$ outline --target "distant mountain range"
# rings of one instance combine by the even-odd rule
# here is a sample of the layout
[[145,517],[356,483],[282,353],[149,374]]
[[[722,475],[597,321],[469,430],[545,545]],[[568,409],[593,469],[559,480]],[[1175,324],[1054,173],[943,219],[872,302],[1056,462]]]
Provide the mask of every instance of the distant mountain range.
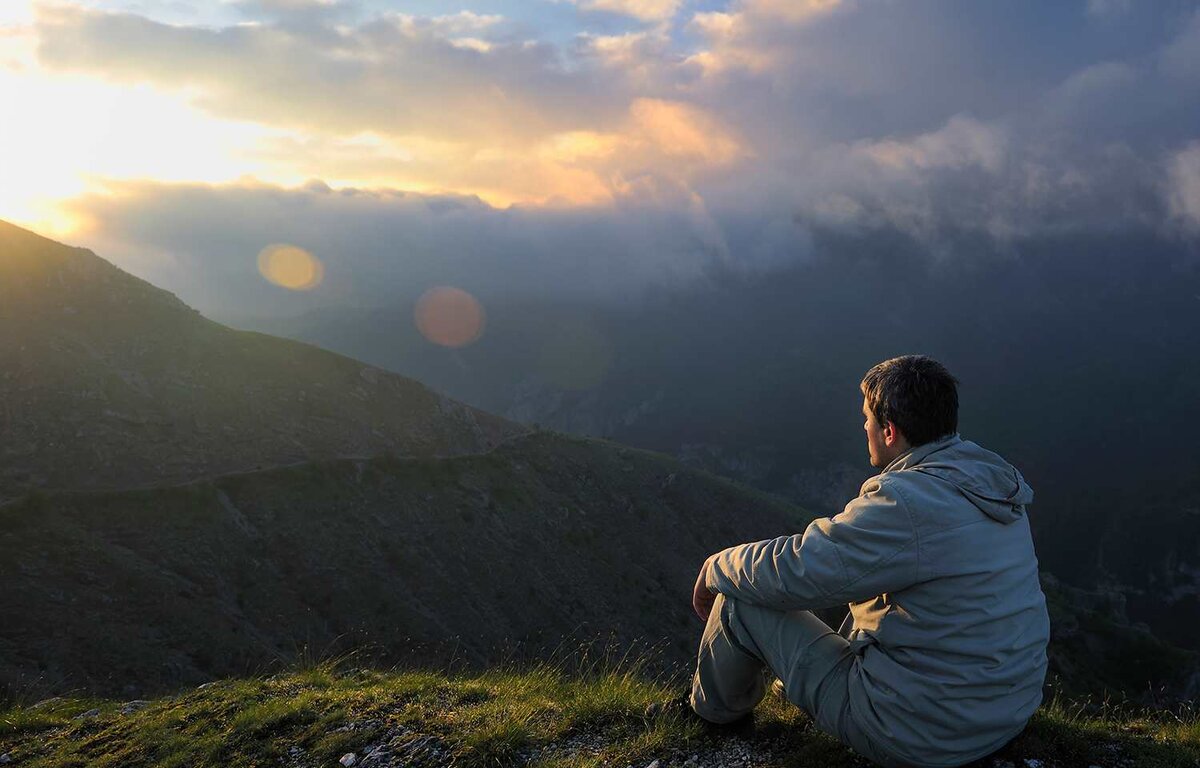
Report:
[[[95,257],[0,223],[0,409],[0,668],[0,694],[73,688],[127,695],[266,669],[275,661],[365,646],[387,664],[444,663],[451,657],[486,666],[519,656],[570,654],[574,642],[608,637],[619,649],[640,641],[658,646],[665,666],[687,665],[700,631],[687,602],[696,569],[706,555],[729,544],[801,530],[814,515],[795,505],[658,454],[520,425],[450,400],[409,379],[302,343],[231,330],[203,318],[172,297]],[[1047,580],[1055,624],[1054,669],[1066,684],[1087,690],[1137,692],[1160,682],[1186,694],[1196,688],[1196,655],[1162,643],[1127,615],[1121,591],[1082,591]],[[704,401],[728,424],[733,412],[714,407],[724,389],[691,401],[697,423],[704,421]],[[769,385],[742,371],[743,380],[766,397]],[[657,411],[652,405],[627,421],[632,426]]]

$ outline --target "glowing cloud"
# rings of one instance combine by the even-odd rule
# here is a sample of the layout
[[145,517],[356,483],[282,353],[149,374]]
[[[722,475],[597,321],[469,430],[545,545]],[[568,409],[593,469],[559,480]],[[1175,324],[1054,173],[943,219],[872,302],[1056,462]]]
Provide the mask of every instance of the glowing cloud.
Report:
[[606,11],[630,16],[646,22],[661,21],[673,18],[683,0],[577,0],[577,5],[584,10],[593,11]]

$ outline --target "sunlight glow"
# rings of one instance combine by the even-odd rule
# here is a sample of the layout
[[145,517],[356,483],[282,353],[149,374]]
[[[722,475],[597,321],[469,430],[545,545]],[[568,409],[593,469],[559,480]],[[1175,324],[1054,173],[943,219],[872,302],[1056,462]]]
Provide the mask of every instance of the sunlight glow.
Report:
[[102,187],[104,179],[145,179],[215,183],[232,181],[253,173],[271,179],[271,168],[248,161],[249,150],[265,137],[280,134],[260,126],[214,119],[187,104],[188,94],[166,94],[147,85],[130,86],[111,84],[84,75],[47,73],[37,65],[33,32],[27,27],[6,27],[0,37],[0,134],[0,217],[59,236],[76,231],[85,222],[58,206],[64,201]]
[[[625,116],[600,130],[579,129],[548,133],[527,141],[461,141],[415,125],[401,135],[371,129],[342,134],[216,117],[211,111],[212,97],[197,87],[162,88],[145,81],[107,79],[103,76],[48,68],[39,58],[33,1],[3,2],[0,23],[0,218],[64,240],[106,230],[106,222],[90,217],[82,201],[120,194],[122,181],[226,185],[254,182],[293,188],[316,178],[332,188],[395,189],[419,194],[475,196],[496,209],[517,205],[555,208],[612,206],[639,180],[666,179],[670,188],[684,187],[705,172],[725,167],[748,154],[735,138],[705,110],[684,102],[645,98],[633,99]],[[447,40],[463,48],[485,53],[491,44],[472,36],[481,22],[469,15]]]

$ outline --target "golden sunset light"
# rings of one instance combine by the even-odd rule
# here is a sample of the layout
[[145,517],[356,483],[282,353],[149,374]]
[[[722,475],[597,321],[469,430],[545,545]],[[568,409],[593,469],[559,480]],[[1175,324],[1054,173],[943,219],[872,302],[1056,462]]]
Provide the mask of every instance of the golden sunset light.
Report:
[[[115,3],[54,3],[32,0],[8,5],[0,18],[0,99],[7,117],[0,124],[0,217],[62,235],[78,230],[82,222],[65,203],[86,194],[102,194],[114,180],[231,185],[248,179],[292,188],[314,178],[336,188],[390,188],[428,194],[474,195],[492,206],[607,206],[653,172],[685,186],[704,170],[728,167],[749,151],[721,121],[702,107],[678,99],[640,98],[580,110],[551,94],[511,93],[504,87],[464,79],[487,72],[487,59],[512,54],[526,68],[521,49],[505,54],[481,38],[498,19],[464,12],[423,22],[404,16],[394,24],[392,43],[371,39],[350,28],[339,28],[343,48],[313,46],[300,31],[275,31],[230,15],[230,9],[213,8],[215,28],[139,16]],[[311,83],[298,83],[294,99],[281,99],[267,79],[271,70],[294,71],[294,61],[307,47],[308,67],[338,71],[350,55],[361,67],[378,68],[389,56],[403,62],[409,45],[435,46],[462,90],[438,93],[381,69],[379,87],[369,81],[349,84],[363,99],[334,114]],[[465,122],[451,118],[458,97],[475,113]],[[611,57],[613,44],[596,37],[596,56]],[[111,47],[118,36],[144,39],[133,47]],[[653,10],[654,19],[674,11],[675,3]],[[156,64],[150,50],[162,50],[168,63]],[[229,55],[215,58],[217,45],[232,45]],[[620,66],[642,67],[625,53]],[[227,76],[214,80],[213,67],[225,68]]]
[[295,181],[286,168],[276,168],[254,161],[252,150],[261,142],[281,132],[249,123],[217,119],[193,107],[189,94],[165,92],[148,84],[114,83],[76,72],[52,72],[39,65],[34,34],[26,27],[7,27],[0,37],[0,100],[6,116],[0,123],[0,217],[64,235],[76,230],[81,220],[65,211],[63,203],[89,190],[102,190],[104,180],[147,179],[163,182],[229,183],[247,175],[280,181]]

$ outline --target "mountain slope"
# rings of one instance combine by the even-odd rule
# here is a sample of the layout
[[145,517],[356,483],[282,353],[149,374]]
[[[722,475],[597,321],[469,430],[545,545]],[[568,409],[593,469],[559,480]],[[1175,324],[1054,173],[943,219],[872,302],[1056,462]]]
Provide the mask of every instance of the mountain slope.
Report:
[[207,320],[168,293],[131,276],[84,249],[70,248],[0,221],[0,446],[0,501],[29,488],[113,488],[146,485],[322,458],[393,453],[401,455],[455,455],[481,452],[525,431],[522,427],[452,401],[411,380],[302,343],[233,330]]
[[[453,458],[340,460],[221,477],[170,488],[112,492],[39,493],[0,510],[0,692],[85,690],[129,697],[164,691],[218,677],[256,673],[300,656],[365,648],[364,660],[387,664],[445,664],[452,659],[475,667],[573,654],[576,644],[602,639],[617,653],[640,644],[656,644],[664,671],[687,669],[702,627],[689,610],[690,589],[698,566],[708,554],[735,543],[803,530],[812,515],[788,503],[680,464],[668,457],[597,441],[541,432],[511,441],[488,454]],[[1108,595],[1073,590],[1048,577],[1043,581],[1052,614],[1051,680],[1072,695],[1194,695],[1200,680],[1195,654],[1170,647],[1130,623]],[[846,607],[834,606],[822,618],[839,624]]]
[[[607,636],[621,649],[641,640],[662,643],[664,663],[687,662],[700,632],[687,602],[696,568],[706,555],[732,543],[801,530],[812,516],[797,507],[653,454],[601,442],[535,432],[447,400],[411,381],[299,343],[230,330],[200,317],[171,296],[84,252],[0,224],[0,497],[25,496],[0,505],[0,692],[80,687],[105,693],[157,691],[218,676],[250,673],[306,652],[367,645],[380,661],[441,663],[451,656],[482,665],[518,656],[540,658],[572,641]],[[1066,662],[1102,667],[1086,677],[1097,688],[1128,690],[1195,666],[1193,655],[1166,648],[1134,626],[1109,631],[1104,615],[1078,615],[1061,642],[1075,645]]]
[[668,643],[663,652],[672,663],[691,658],[700,627],[690,609],[690,588],[703,558],[726,545],[800,529],[809,517],[793,506],[707,474],[686,469],[666,457],[609,444],[540,433],[509,442],[489,454],[457,458],[344,460],[234,475],[177,487],[133,491],[38,494],[0,510],[0,683],[59,691],[75,685],[110,693],[152,691],[260,669],[299,652],[370,645],[385,661],[442,663],[450,656],[477,663],[493,663],[520,653],[542,658],[573,638],[608,636],[621,647],[639,640]]

